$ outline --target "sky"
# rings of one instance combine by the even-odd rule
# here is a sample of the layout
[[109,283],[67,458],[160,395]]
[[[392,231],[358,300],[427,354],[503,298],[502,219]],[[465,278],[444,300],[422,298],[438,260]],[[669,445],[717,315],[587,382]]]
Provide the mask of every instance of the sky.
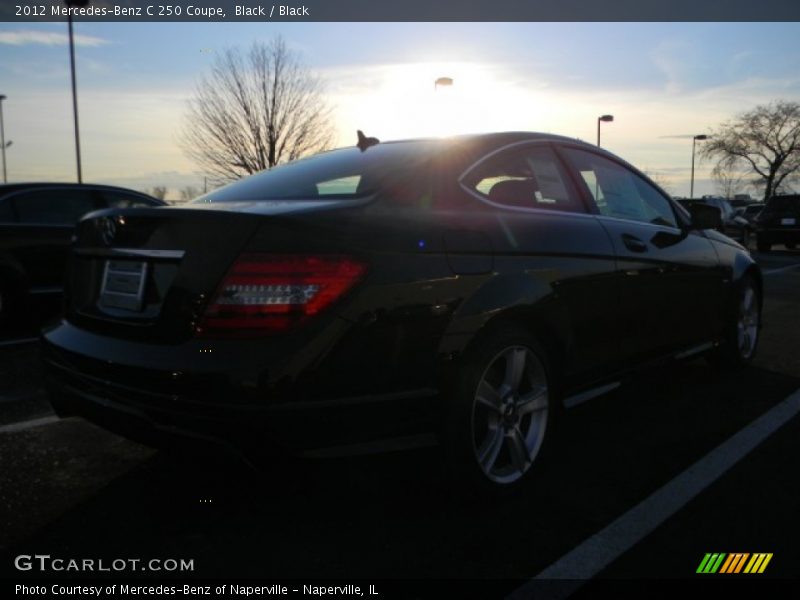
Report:
[[[164,184],[174,198],[183,186],[203,187],[203,174],[182,152],[177,142],[189,99],[199,78],[207,72],[219,51],[281,36],[325,82],[338,133],[337,147],[354,144],[356,128],[384,140],[457,133],[515,130],[550,132],[595,142],[598,115],[613,114],[615,122],[602,124],[602,145],[665,183],[671,194],[688,195],[693,134],[706,133],[739,113],[775,99],[800,100],[800,23],[141,23],[75,23],[80,126],[84,180],[143,189]],[[7,151],[8,181],[75,181],[75,161],[66,23],[0,23],[0,93],[8,97],[3,103],[6,140],[14,141]],[[715,192],[709,164],[697,166],[695,195]],[[453,77],[453,87],[433,89],[436,77]]]

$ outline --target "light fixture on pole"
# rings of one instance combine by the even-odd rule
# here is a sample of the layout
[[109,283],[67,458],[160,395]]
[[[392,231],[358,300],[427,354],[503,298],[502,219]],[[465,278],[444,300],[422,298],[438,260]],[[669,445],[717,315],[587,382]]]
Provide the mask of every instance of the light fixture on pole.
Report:
[[690,198],[694,198],[693,189],[694,185],[695,163],[695,157],[696,141],[702,141],[707,140],[710,136],[703,134],[693,135],[692,156],[691,170],[690,193]]
[[0,94],[0,147],[2,147],[3,178],[3,183],[7,183],[6,149],[11,143],[6,144],[4,134],[4,127],[3,116],[2,103],[8,96]]
[[435,80],[434,85],[434,91],[436,91],[439,86],[453,86],[453,78],[447,77],[440,77]]
[[[76,153],[76,159],[78,183],[82,183],[82,173],[79,131],[77,96],[75,62],[73,23],[72,10],[68,10],[68,25],[71,77],[73,106],[74,130]],[[89,0],[63,0],[68,9],[85,7],[89,4]]]
[[600,147],[600,126],[601,122],[614,122],[614,116],[609,114],[598,117],[597,122],[597,146]]

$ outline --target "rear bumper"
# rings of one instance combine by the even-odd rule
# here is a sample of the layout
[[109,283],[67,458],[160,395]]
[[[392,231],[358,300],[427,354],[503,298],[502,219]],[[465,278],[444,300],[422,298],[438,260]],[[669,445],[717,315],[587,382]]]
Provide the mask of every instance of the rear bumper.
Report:
[[242,389],[232,386],[224,393],[216,393],[214,402],[206,395],[163,393],[144,376],[142,385],[123,384],[102,376],[103,361],[70,352],[56,346],[45,337],[43,343],[45,382],[54,410],[61,416],[81,416],[104,428],[150,446],[178,448],[200,453],[223,453],[243,457],[266,456],[280,452],[316,453],[341,447],[390,440],[432,431],[438,421],[439,407],[436,389],[424,389],[372,396],[291,402],[270,405],[268,397],[255,405],[250,396],[242,397]]

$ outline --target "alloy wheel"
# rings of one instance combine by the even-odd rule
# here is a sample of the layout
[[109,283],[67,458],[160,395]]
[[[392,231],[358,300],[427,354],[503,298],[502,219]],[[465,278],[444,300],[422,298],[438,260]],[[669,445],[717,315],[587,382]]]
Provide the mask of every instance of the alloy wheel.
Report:
[[759,332],[759,310],[757,296],[752,284],[748,284],[744,291],[740,300],[739,309],[739,315],[737,325],[737,341],[740,354],[743,359],[748,359],[754,353]]
[[539,452],[543,441],[548,420],[549,398],[547,375],[542,362],[530,348],[523,346],[511,346],[498,353],[489,363],[480,380],[474,397],[472,415],[472,432],[474,456],[484,474],[493,482],[507,484],[517,481],[531,468]]

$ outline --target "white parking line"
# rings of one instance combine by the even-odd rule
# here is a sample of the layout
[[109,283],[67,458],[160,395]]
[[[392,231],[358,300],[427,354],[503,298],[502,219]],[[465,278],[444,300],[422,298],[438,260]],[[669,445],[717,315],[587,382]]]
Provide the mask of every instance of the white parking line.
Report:
[[21,422],[14,423],[0,427],[0,434],[9,433],[13,433],[53,423],[59,421],[60,417],[53,415],[48,416]]
[[[532,597],[554,600],[568,597],[584,583],[596,575],[649,534],[730,469],[783,425],[800,413],[800,389],[748,425],[669,482],[606,527],[583,542],[509,595],[510,600],[519,600]],[[560,580],[558,584],[542,588],[541,580]]]
[[764,270],[763,273],[765,275],[770,275],[779,273],[795,269],[800,267],[800,264],[793,265],[789,265],[789,266],[772,269]]

